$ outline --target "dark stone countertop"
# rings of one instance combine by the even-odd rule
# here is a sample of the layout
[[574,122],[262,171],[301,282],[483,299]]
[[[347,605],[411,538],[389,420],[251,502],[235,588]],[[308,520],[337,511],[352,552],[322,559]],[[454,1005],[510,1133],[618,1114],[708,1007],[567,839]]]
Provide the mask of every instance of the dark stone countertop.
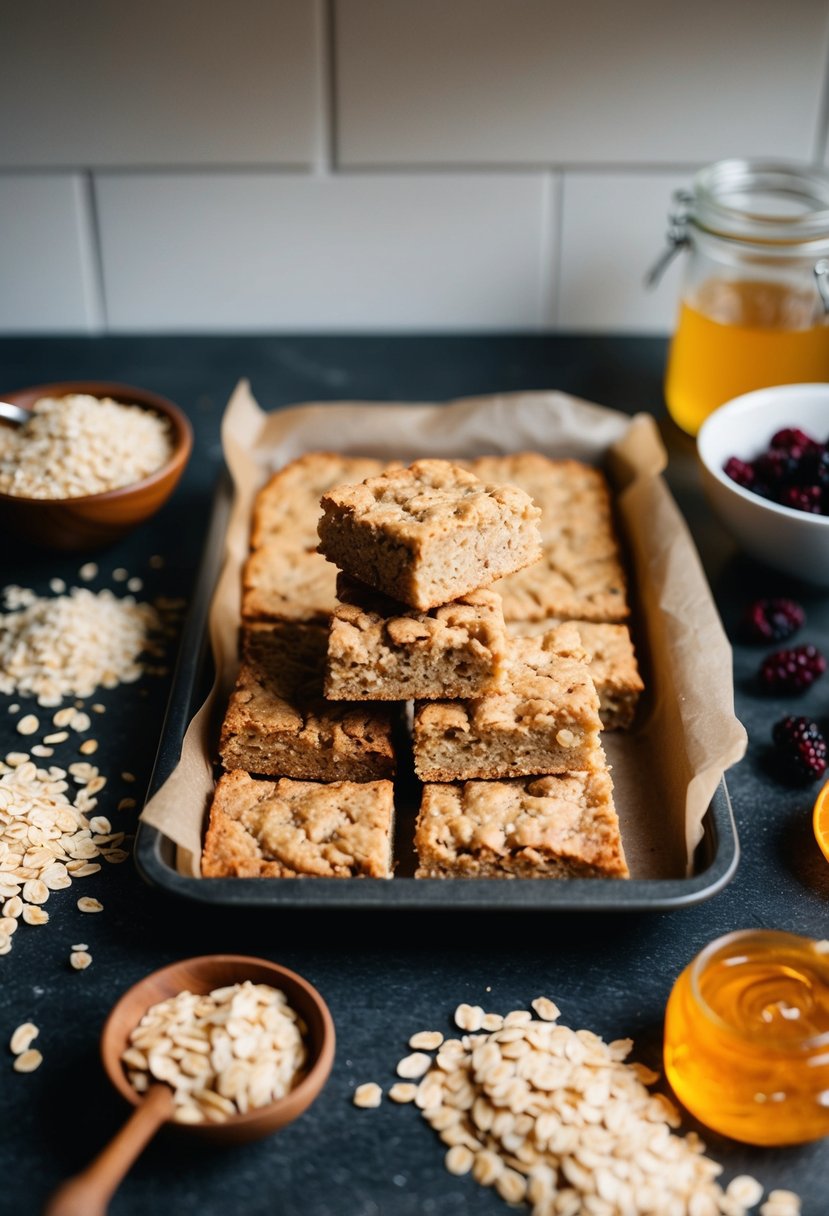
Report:
[[[506,1211],[496,1194],[443,1170],[441,1145],[411,1107],[358,1111],[349,1102],[355,1084],[372,1079],[387,1087],[412,1031],[448,1027],[452,1009],[463,1000],[506,1012],[543,993],[554,996],[568,1025],[636,1039],[636,1058],[659,1067],[663,1012],[673,979],[702,946],[721,933],[743,927],[778,927],[816,937],[829,937],[829,870],[811,835],[810,809],[815,789],[791,790],[775,782],[766,767],[769,728],[793,703],[760,697],[752,679],[764,650],[735,645],[736,707],[751,736],[747,758],[727,777],[743,849],[738,874],[725,891],[698,906],[669,913],[488,915],[261,914],[192,908],[145,887],[127,862],[49,899],[50,925],[20,928],[12,952],[0,960],[0,1039],[29,1018],[39,1024],[44,1063],[35,1074],[18,1076],[8,1054],[0,1086],[0,1213],[35,1214],[58,1181],[86,1164],[116,1128],[125,1111],[104,1078],[96,1055],[105,1013],[127,986],[163,963],[211,950],[263,954],[298,970],[318,986],[330,1004],[338,1030],[337,1064],[324,1094],[304,1117],[274,1138],[239,1149],[215,1150],[184,1136],[162,1137],[146,1152],[112,1202],[114,1216],[149,1212],[301,1216],[414,1216]],[[181,404],[195,423],[196,452],[176,496],[158,516],[125,541],[96,557],[102,571],[94,587],[110,584],[112,570],[120,566],[145,579],[145,594],[187,595],[198,563],[213,485],[220,470],[219,420],[235,381],[244,374],[264,407],[327,399],[437,400],[494,391],[556,387],[628,412],[643,409],[658,415],[671,452],[669,479],[694,535],[729,633],[747,600],[759,594],[797,593],[809,613],[802,638],[829,648],[829,597],[797,587],[738,556],[701,499],[691,443],[665,420],[660,384],[666,344],[661,339],[502,335],[463,337],[132,337],[0,339],[0,387],[7,389],[63,378],[115,379],[155,389]],[[98,808],[122,828],[131,814],[114,810],[118,799],[146,788],[164,709],[167,681],[157,677],[101,695],[109,711],[93,723],[101,745],[95,761],[112,777]],[[753,1149],[702,1131],[710,1151],[725,1167],[725,1179],[742,1171],[802,1194],[806,1216],[829,1212],[829,1142],[773,1151]],[[46,591],[50,576],[74,581],[80,560],[28,551],[10,536],[0,537],[3,580]],[[829,719],[829,683],[824,679],[797,702],[795,711]],[[0,745],[4,753],[21,745],[4,708],[13,698],[0,698]],[[95,962],[84,974],[68,968],[69,947],[87,941]],[[102,898],[104,914],[84,917],[74,903],[83,892]],[[147,567],[155,552],[166,556],[164,570]],[[123,769],[138,775],[132,788],[118,780]]]

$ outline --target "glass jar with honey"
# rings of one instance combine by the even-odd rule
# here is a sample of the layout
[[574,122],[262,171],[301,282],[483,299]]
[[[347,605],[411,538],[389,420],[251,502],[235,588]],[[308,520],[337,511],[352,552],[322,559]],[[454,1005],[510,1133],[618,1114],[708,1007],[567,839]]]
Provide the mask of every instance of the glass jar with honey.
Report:
[[745,930],[732,933],[709,944],[677,978],[666,1009],[664,1053],[666,1073],[678,1099],[701,1123],[742,1142],[763,1146],[803,1143],[829,1134],[829,944],[782,932]]
[[655,278],[674,251],[688,250],[678,321],[669,356],[665,387],[667,406],[676,424],[694,436],[707,415],[724,402],[747,391],[776,384],[829,381],[829,176],[811,168],[729,159],[702,169],[693,180],[693,191],[676,193],[668,231],[669,249],[650,277]]

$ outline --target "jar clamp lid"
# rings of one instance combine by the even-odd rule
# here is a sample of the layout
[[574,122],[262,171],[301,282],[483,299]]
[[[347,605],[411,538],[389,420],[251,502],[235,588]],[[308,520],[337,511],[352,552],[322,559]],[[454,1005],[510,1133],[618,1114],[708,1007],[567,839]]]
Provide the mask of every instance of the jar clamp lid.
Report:
[[647,286],[655,286],[668,265],[679,252],[693,243],[692,232],[773,258],[815,257],[814,274],[824,307],[829,311],[829,176],[811,167],[790,163],[732,159],[718,162],[702,169],[694,177],[692,191],[678,190],[673,194],[673,205],[668,217],[667,247],[646,276]]

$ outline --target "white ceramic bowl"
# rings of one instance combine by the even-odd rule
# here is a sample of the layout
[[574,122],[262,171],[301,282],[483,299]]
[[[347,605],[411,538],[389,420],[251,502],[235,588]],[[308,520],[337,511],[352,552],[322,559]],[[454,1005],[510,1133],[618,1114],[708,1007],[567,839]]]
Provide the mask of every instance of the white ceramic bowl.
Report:
[[698,451],[702,463],[704,487],[712,507],[743,550],[761,562],[795,577],[823,586],[829,586],[829,516],[817,516],[779,505],[741,488],[722,471],[730,456],[750,461],[766,450],[773,434],[784,427],[799,427],[824,443],[829,435],[829,383],[783,385],[753,391],[731,400],[708,417],[698,434]]

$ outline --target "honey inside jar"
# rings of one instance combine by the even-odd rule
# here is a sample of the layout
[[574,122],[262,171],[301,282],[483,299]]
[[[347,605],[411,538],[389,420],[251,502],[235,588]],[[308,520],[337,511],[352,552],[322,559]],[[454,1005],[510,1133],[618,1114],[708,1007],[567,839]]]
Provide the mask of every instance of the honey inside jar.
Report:
[[776,384],[829,380],[829,326],[816,306],[815,292],[782,282],[709,278],[684,299],[670,352],[665,385],[666,399],[671,416],[684,431],[695,436],[705,418],[719,405],[747,391]]
[[829,1135],[829,944],[773,931],[741,931],[712,942],[682,973],[674,985],[666,1011],[664,1056],[666,1072],[677,1097],[690,1112],[709,1127],[735,1139],[757,1145],[797,1144]]

